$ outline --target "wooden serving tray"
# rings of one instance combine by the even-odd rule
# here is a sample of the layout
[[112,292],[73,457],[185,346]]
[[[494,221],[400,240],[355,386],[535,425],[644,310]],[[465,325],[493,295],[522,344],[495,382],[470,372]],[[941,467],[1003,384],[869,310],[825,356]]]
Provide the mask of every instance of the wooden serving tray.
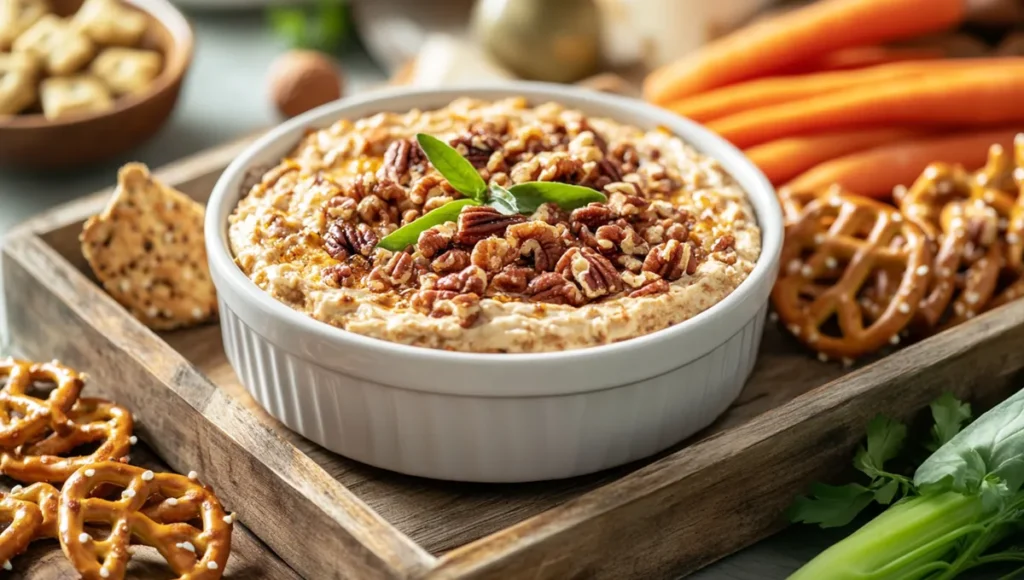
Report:
[[[12,233],[2,248],[3,279],[12,338],[31,358],[58,358],[93,375],[94,388],[134,409],[142,438],[176,471],[196,470],[215,487],[229,509],[299,574],[311,579],[340,578],[553,578],[678,577],[763,538],[784,526],[783,511],[808,482],[840,473],[871,416],[881,411],[905,419],[947,389],[962,397],[1001,394],[1024,369],[1024,300],[852,371],[818,361],[769,324],[755,372],[737,403],[712,428],[656,458],[595,475],[554,482],[513,485],[456,484],[402,476],[349,461],[301,438],[268,416],[243,389],[226,360],[217,325],[157,335],[131,317],[96,285],[82,256],[77,238],[85,219],[103,208],[111,191],[103,191],[36,218]],[[197,199],[206,200],[219,174],[248,141],[205,152],[156,172],[160,178]]]

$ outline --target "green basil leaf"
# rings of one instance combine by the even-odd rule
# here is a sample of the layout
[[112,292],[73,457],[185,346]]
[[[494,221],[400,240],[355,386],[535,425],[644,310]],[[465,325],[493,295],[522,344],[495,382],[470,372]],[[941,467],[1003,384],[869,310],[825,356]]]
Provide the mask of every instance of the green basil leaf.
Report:
[[570,211],[593,202],[606,202],[607,198],[604,194],[592,188],[555,182],[538,181],[517,184],[509,188],[509,192],[515,197],[520,213],[527,215],[531,214],[541,205],[548,202],[557,203],[563,210]]
[[506,189],[498,185],[491,185],[489,193],[488,205],[496,209],[504,215],[515,215],[519,213],[518,205],[514,196]]
[[393,232],[379,241],[378,247],[393,251],[402,251],[416,243],[420,234],[424,231],[432,227],[443,223],[456,221],[463,207],[471,205],[480,205],[480,202],[473,199],[458,199],[445,204],[433,210]]
[[456,190],[471,199],[483,201],[488,189],[487,185],[474,166],[454,149],[446,143],[432,136],[420,133],[415,136],[417,140],[429,161]]

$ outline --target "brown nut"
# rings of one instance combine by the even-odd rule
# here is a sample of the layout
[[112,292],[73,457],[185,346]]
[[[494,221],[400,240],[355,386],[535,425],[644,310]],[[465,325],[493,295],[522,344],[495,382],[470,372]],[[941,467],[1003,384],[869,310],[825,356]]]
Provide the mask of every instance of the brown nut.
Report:
[[293,117],[319,106],[341,98],[344,81],[341,73],[329,57],[316,51],[294,50],[280,55],[271,65],[268,78],[270,95],[277,109],[287,117]]

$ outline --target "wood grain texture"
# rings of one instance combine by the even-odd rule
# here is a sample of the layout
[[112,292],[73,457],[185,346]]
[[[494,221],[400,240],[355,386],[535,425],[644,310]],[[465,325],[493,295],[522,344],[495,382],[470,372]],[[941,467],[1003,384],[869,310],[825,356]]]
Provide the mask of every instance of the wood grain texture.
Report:
[[[232,537],[232,551],[223,575],[224,580],[298,580],[299,576],[279,559],[257,538],[241,524],[237,523],[234,527]],[[13,571],[3,576],[14,580],[53,580],[60,579],[77,580],[79,576],[63,553],[56,539],[34,541],[25,553],[12,559]],[[126,580],[169,580],[176,577],[154,549],[137,547],[126,574]],[[169,467],[153,454],[144,443],[132,447],[131,458],[133,464],[145,467],[157,472],[169,472]],[[10,486],[0,483],[0,489],[7,491]]]
[[[45,357],[57,356],[85,367],[130,406],[143,408],[140,428],[175,469],[198,469],[216,485],[230,507],[284,559],[309,578],[396,576],[424,578],[569,578],[668,577],[696,569],[768,535],[783,525],[780,514],[804,484],[842,470],[868,419],[878,411],[905,417],[945,390],[981,396],[1002,392],[1024,365],[1024,352],[1012,347],[1024,338],[1024,302],[1010,306],[852,372],[812,359],[790,338],[769,325],[755,372],[733,407],[705,432],[649,460],[591,476],[562,481],[521,485],[453,484],[397,475],[344,459],[294,434],[264,412],[244,390],[225,358],[217,325],[156,336],[139,325],[93,284],[76,240],[83,220],[103,207],[108,191],[29,222],[3,248],[5,285],[20,287],[16,296],[8,295],[8,316],[18,341]],[[158,172],[159,176],[195,198],[205,200],[217,176],[241,145],[235,145]],[[180,450],[180,441],[199,441]]]

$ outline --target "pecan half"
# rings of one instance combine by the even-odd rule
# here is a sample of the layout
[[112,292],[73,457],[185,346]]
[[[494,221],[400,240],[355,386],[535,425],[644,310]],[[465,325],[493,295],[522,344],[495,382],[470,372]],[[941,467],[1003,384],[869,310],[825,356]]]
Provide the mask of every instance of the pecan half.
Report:
[[591,231],[595,230],[611,221],[617,217],[608,205],[601,203],[591,203],[586,206],[575,209],[570,215],[570,225],[573,232],[577,232],[581,226],[587,226]]
[[632,292],[628,296],[631,298],[637,298],[647,296],[652,296],[662,294],[668,291],[670,287],[669,283],[663,279],[657,279]]
[[353,273],[352,267],[347,264],[334,264],[323,269],[321,273],[322,278],[327,285],[337,288],[347,285]]
[[569,216],[557,204],[548,202],[540,205],[530,218],[531,220],[542,221],[550,225],[554,225],[561,222],[569,222]]
[[421,164],[425,161],[425,156],[418,144],[410,138],[393,141],[386,150],[383,157],[383,163],[379,171],[378,175],[389,179],[398,184],[407,183],[409,179],[409,171],[411,167]]
[[608,207],[617,214],[624,217],[639,216],[642,211],[647,208],[650,203],[646,198],[641,195],[639,188],[636,184],[625,182],[617,182],[605,186],[604,190],[608,195]]
[[426,258],[430,259],[444,251],[450,246],[452,239],[452,232],[448,229],[435,226],[420,233],[417,242],[417,247],[422,255]]
[[354,217],[358,204],[356,200],[344,195],[336,195],[328,200],[325,204],[324,211],[328,218],[337,220],[348,221]]
[[531,280],[526,290],[532,301],[573,306],[580,306],[585,303],[585,298],[577,286],[560,275],[553,272],[546,272]]
[[565,154],[554,154],[547,165],[543,166],[539,174],[536,179],[539,181],[555,181],[573,184],[577,184],[582,181],[583,165],[583,161],[570,157]]
[[388,204],[378,196],[371,194],[362,198],[358,204],[357,209],[360,218],[363,222],[371,224],[388,223],[392,222]]
[[512,293],[521,293],[526,291],[530,279],[534,272],[531,268],[511,265],[505,267],[502,271],[496,274],[491,281],[491,288],[499,292]]
[[731,234],[726,234],[717,240],[714,246],[712,247],[711,252],[718,252],[733,248],[735,244],[735,239]]
[[644,262],[642,270],[655,273],[670,281],[678,279],[685,273],[692,274],[696,266],[691,246],[686,243],[681,243],[675,240],[670,240],[653,248],[648,254]]
[[452,249],[445,252],[435,259],[431,264],[431,269],[440,274],[445,274],[462,270],[471,264],[471,258],[469,253],[463,250],[457,249]]
[[468,293],[483,294],[488,282],[486,272],[482,269],[473,265],[471,265],[458,272],[449,274],[439,279],[436,284],[436,288],[439,290],[451,291],[463,294]]
[[512,248],[518,251],[521,256],[532,258],[536,270],[540,272],[553,270],[557,262],[565,252],[565,246],[562,242],[557,228],[541,221],[531,221],[513,225],[508,228],[507,238]]
[[515,259],[515,252],[505,238],[501,238],[494,237],[482,240],[474,246],[471,255],[471,263],[487,272],[492,273],[498,272],[507,264]]
[[479,126],[454,138],[448,143],[455,149],[475,167],[479,169],[485,167],[494,152],[502,149],[502,140],[492,132],[490,127]]
[[410,301],[410,306],[414,309],[425,314],[431,313],[436,302],[440,300],[450,300],[458,295],[456,292],[429,289],[416,292],[412,297]]
[[466,206],[460,212],[455,240],[459,243],[469,246],[475,245],[479,241],[492,236],[502,237],[510,225],[523,222],[524,218],[519,215],[505,216],[492,207],[484,206]]
[[374,292],[384,292],[395,286],[400,286],[409,282],[413,278],[415,262],[413,256],[405,252],[397,252],[392,255],[384,265],[375,267],[371,271],[368,277],[368,288]]
[[350,253],[357,253],[363,256],[369,256],[378,242],[378,236],[365,224],[354,225],[350,223],[335,221],[328,229],[324,236],[324,246],[329,255],[339,260],[345,260]]
[[608,259],[589,247],[569,249],[562,257],[556,266],[556,271],[568,279],[575,280],[582,289],[585,296],[590,300],[602,296],[615,294],[623,290],[623,283],[621,277]]
[[449,299],[440,298],[435,301],[430,313],[431,317],[439,318],[447,316],[454,316],[458,318],[461,327],[467,328],[473,325],[479,318],[481,311],[479,294],[471,293],[457,295]]

